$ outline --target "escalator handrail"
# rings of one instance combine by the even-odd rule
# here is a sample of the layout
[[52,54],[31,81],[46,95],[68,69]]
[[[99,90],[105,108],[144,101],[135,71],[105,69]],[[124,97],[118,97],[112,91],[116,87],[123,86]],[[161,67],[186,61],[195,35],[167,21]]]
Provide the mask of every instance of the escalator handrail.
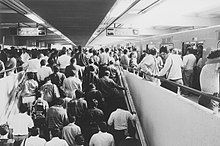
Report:
[[[211,94],[203,92],[204,91],[200,91],[196,89],[183,85],[179,84],[175,82],[164,78],[165,77],[159,76],[151,75],[144,72],[141,72],[148,76],[156,78],[161,80],[162,81],[167,82],[175,86],[180,87],[180,88],[186,90],[184,91],[188,91],[197,95],[200,95],[207,98],[220,102],[220,98],[219,97],[220,95],[218,95],[218,97],[215,96]],[[135,71],[139,73],[138,69],[137,71],[136,69]]]
[[128,110],[132,113],[136,113],[135,127],[136,127],[139,138],[142,145],[143,146],[149,146],[149,141],[145,136],[144,138],[144,133],[142,128],[141,125],[140,121],[137,114],[136,109],[134,105],[132,95],[131,97],[130,91],[128,87],[128,85],[123,72],[122,70],[123,70],[120,66],[119,68],[120,73],[119,77],[121,81],[120,81],[126,89],[124,92],[125,96],[126,103],[128,107]]

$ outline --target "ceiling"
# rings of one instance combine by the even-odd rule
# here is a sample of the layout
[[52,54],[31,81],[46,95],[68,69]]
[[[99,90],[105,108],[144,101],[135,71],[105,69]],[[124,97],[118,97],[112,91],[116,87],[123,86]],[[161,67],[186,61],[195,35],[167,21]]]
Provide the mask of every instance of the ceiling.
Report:
[[[37,26],[33,21],[1,4],[1,1],[13,1],[20,2],[36,14],[42,18],[51,26],[55,28],[77,45],[85,45],[92,46],[113,44],[117,43],[130,41],[134,40],[138,41],[144,38],[164,34],[206,27],[216,25],[220,25],[220,0],[169,0],[119,0],[124,2],[132,1],[135,3],[120,15],[116,18],[112,18],[107,15],[109,11],[117,0],[19,0],[0,0],[0,37],[2,32],[9,27],[24,26]],[[139,34],[134,36],[125,36],[121,35],[115,36],[106,36],[106,28],[115,26],[124,29],[128,28],[138,30]],[[63,38],[48,30],[47,36],[43,37],[32,37],[33,39],[37,39],[41,41],[45,40],[46,42],[53,43],[67,43]],[[148,7],[148,5],[155,2],[155,4]],[[29,37],[22,37],[25,39]]]
[[[123,39],[123,42],[135,41],[139,41],[143,39],[143,38],[172,33],[183,31],[207,27],[209,26],[220,25],[220,0],[183,0],[141,0],[131,8],[123,15],[114,22],[114,24],[120,24],[120,28],[130,28],[134,29],[139,30],[139,34],[135,36],[131,36],[129,37],[121,35],[119,36],[106,36],[106,31],[104,31],[88,45],[95,46],[106,45],[119,44]],[[156,4],[148,8],[148,5],[153,2],[157,2]],[[147,8],[143,13],[139,13],[145,8]]]
[[[42,18],[49,24],[58,30],[67,37],[75,44],[84,46],[92,34],[101,22],[107,13],[112,7],[116,0],[20,0],[25,6]],[[0,18],[1,26],[0,24],[1,29],[16,26],[20,23],[19,25],[30,25],[28,26],[36,25],[29,19],[19,14],[0,3]],[[60,43],[58,42],[64,40],[59,40],[56,35],[56,40],[51,39],[54,37],[47,38],[47,40],[51,42],[55,42]],[[51,35],[50,33],[49,31],[49,35]],[[17,1],[19,0],[14,0]]]

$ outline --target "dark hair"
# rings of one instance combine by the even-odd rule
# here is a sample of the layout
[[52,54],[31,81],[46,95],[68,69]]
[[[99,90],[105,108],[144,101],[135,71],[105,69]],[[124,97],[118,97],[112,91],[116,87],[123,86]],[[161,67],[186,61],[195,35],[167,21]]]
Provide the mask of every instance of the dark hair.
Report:
[[163,46],[161,47],[159,52],[162,53],[162,52],[167,53],[168,53],[168,50],[166,46]]
[[84,95],[84,93],[80,90],[75,90],[75,94],[77,99],[82,98]]
[[157,52],[155,48],[153,48],[149,50],[149,54],[154,55],[156,55],[156,51]]
[[124,49],[123,52],[125,54],[127,54],[128,50],[126,49]]
[[76,121],[76,117],[72,115],[68,114],[68,118],[70,123],[72,123]]
[[34,79],[34,73],[32,72],[27,72],[27,75],[28,79]]
[[2,124],[4,125],[0,125],[0,135],[6,135],[9,131],[9,126],[6,124]]
[[21,104],[19,110],[20,108],[20,112],[23,113],[27,112],[28,110],[28,108],[26,104]]
[[193,49],[190,45],[187,49],[188,52],[192,54],[193,53]]
[[46,64],[46,60],[44,59],[43,58],[40,62],[41,66],[47,65]]
[[109,50],[109,48],[105,48],[105,49],[106,54]]
[[89,60],[89,64],[90,64],[94,63],[94,59],[90,58]]
[[59,71],[59,69],[58,65],[54,65],[53,68],[54,73],[60,72]]
[[54,129],[52,129],[51,132],[52,137],[60,137],[60,133],[61,133],[60,129],[56,128]]
[[75,141],[77,145],[84,145],[85,141],[84,136],[81,134],[79,134],[75,136]]
[[212,59],[220,57],[220,50],[218,49],[216,50],[211,51],[207,57],[208,59]]
[[32,136],[36,136],[39,135],[39,128],[35,127],[33,127],[33,129],[32,127],[30,131]]
[[99,49],[101,50],[99,51],[104,52],[104,49],[102,48]]
[[108,128],[106,122],[100,122],[99,125],[100,131],[103,132],[107,132],[108,130]]

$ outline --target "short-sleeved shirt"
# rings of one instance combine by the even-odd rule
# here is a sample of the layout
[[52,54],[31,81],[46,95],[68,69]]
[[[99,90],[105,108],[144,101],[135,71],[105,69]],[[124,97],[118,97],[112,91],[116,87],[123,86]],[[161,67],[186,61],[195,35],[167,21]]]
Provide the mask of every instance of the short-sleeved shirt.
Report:
[[32,118],[28,115],[26,114],[28,113],[18,113],[18,114],[13,117],[13,118],[9,123],[9,127],[13,129],[13,135],[28,135],[28,128],[32,128],[34,125]]
[[108,120],[108,125],[110,125],[114,124],[114,129],[117,130],[124,130],[128,128],[128,120],[133,120],[133,118],[132,114],[128,111],[121,109],[118,108],[117,110],[112,112]]

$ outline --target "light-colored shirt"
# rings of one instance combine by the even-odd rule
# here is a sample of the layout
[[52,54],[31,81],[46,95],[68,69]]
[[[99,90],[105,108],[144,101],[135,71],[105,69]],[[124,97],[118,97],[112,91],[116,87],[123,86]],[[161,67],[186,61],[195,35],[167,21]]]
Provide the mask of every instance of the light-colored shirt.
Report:
[[114,143],[114,139],[112,135],[106,132],[103,132],[99,131],[99,132],[93,135],[90,140],[89,145],[90,146],[112,146],[116,145]]
[[62,69],[65,69],[67,65],[68,66],[70,63],[70,61],[71,57],[69,55],[65,54],[63,56],[62,54],[59,58],[58,56],[58,61],[60,65],[61,70]]
[[100,61],[100,65],[106,64],[106,66],[109,62],[110,58],[109,54],[108,54],[105,52],[104,52],[99,55]]
[[57,137],[53,137],[52,139],[45,144],[45,146],[69,146],[66,141]]
[[162,76],[166,75],[167,77],[167,79],[175,80],[178,79],[182,79],[182,73],[181,68],[183,65],[183,64],[182,60],[180,56],[176,54],[169,54],[168,58],[166,59],[164,67],[162,68],[158,75],[161,76]]
[[34,125],[32,118],[28,115],[26,114],[28,113],[18,113],[18,115],[17,113],[9,123],[9,127],[13,129],[13,135],[28,135],[28,128],[32,128]]
[[69,145],[70,146],[77,146],[76,142],[75,141],[75,136],[79,134],[81,134],[81,130],[80,127],[73,123],[71,123],[69,124],[63,128],[62,135],[63,139],[66,140]]
[[38,70],[37,75],[39,81],[42,81],[47,77],[53,73],[51,68],[46,66],[43,66]]
[[212,64],[207,64],[202,68],[200,76],[200,80],[201,90],[207,93],[213,94],[214,93],[218,93],[220,92],[219,81],[220,67],[220,63],[216,63]]
[[185,55],[183,58],[183,68],[186,70],[193,70],[193,69],[196,64],[196,59],[195,55],[191,54],[187,54],[189,55]]
[[120,109],[118,108],[117,110],[112,112],[108,120],[108,125],[112,126],[110,125],[114,124],[114,129],[117,130],[124,130],[128,128],[128,122],[129,118],[131,120],[135,119],[134,118],[130,112],[126,110]]
[[[44,146],[46,142],[46,140],[42,138],[41,138],[38,136],[30,136],[30,137],[26,139],[26,141],[24,139],[20,146]],[[24,142],[25,141],[25,145]]]
[[63,84],[63,88],[66,94],[66,96],[70,97],[71,98],[75,98],[75,90],[82,90],[82,84],[81,80],[75,77],[69,77],[65,79],[64,78]]
[[121,59],[120,62],[121,66],[124,68],[128,68],[129,64],[129,58],[127,54],[123,54],[125,55],[122,55],[120,59]]
[[[159,72],[159,70],[155,56],[151,55],[146,55],[143,59],[138,65],[138,69],[139,68],[144,72],[147,74],[152,74],[157,75]],[[154,83],[160,84],[159,80],[153,77],[149,76],[146,75],[145,78],[149,81],[156,82]]]
[[32,59],[28,60],[28,70],[26,71],[31,72],[37,72],[40,68],[40,60],[36,58],[34,59]]

